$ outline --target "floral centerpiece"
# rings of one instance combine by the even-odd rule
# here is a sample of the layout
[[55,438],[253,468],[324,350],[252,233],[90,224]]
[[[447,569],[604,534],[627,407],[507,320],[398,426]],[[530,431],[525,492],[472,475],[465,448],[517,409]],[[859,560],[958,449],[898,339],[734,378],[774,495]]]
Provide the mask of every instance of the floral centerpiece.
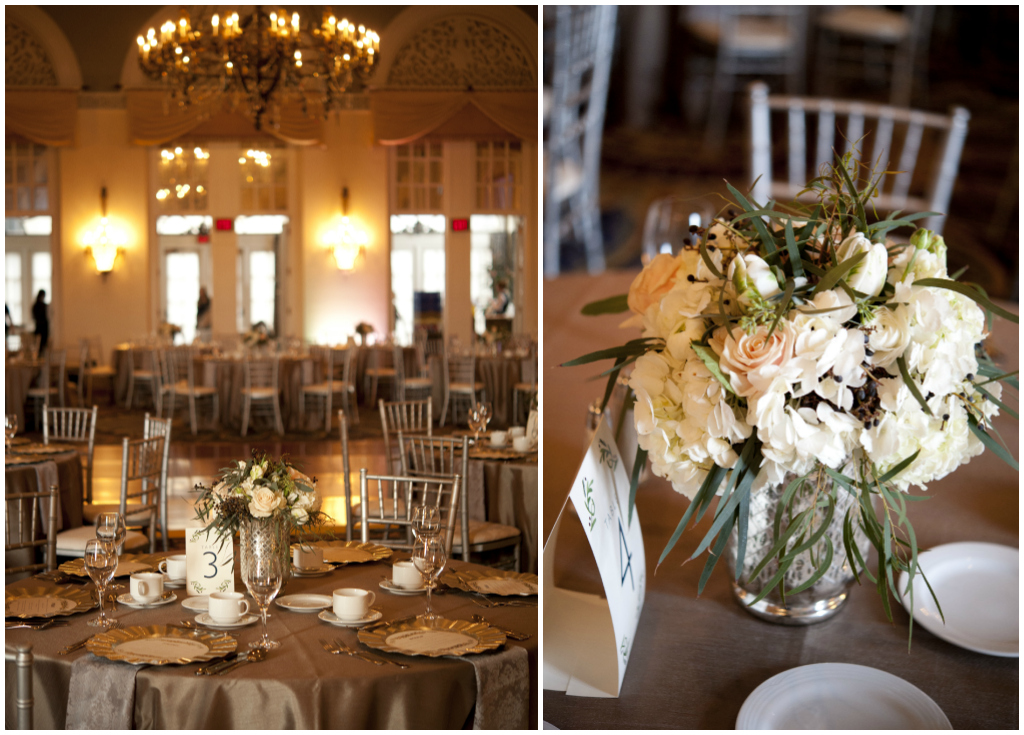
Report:
[[173,341],[182,331],[180,326],[166,322],[162,322],[158,328],[158,335],[166,339]]
[[[908,500],[988,447],[1016,468],[1011,455],[994,438],[990,422],[1002,407],[1000,381],[1017,386],[1016,377],[1002,374],[985,352],[986,312],[1017,322],[1017,317],[989,301],[981,289],[948,275],[944,239],[922,228],[901,244],[886,239],[891,232],[927,215],[894,215],[871,222],[870,201],[878,180],[855,186],[844,158],[828,174],[807,184],[818,200],[817,206],[762,207],[729,186],[741,212],[718,218],[706,229],[693,228],[678,255],[658,254],[635,279],[628,294],[589,304],[584,313],[633,312],[626,325],[640,328],[641,338],[565,363],[571,365],[612,358],[605,403],[621,370],[629,366],[639,447],[632,475],[630,514],[640,473],[648,458],[655,473],[692,501],[658,561],[664,561],[689,523],[699,521],[719,495],[711,526],[691,558],[709,551],[699,592],[722,555],[730,558],[736,595],[754,614],[792,616],[795,598],[825,584],[825,592],[807,606],[808,622],[830,614],[846,599],[845,587],[864,576],[877,586],[891,621],[888,593],[898,596],[897,574],[919,575],[917,541],[907,512]],[[878,550],[878,568],[868,569],[868,547]]]
[[242,340],[245,345],[249,347],[264,347],[270,343],[272,336],[266,326],[261,322],[248,331],[242,334]]
[[359,322],[355,328],[356,333],[359,335],[361,344],[365,344],[367,336],[375,331],[371,324],[364,322]]
[[322,501],[316,489],[316,482],[285,460],[275,460],[262,453],[248,461],[238,461],[236,465],[222,469],[220,478],[212,487],[196,486],[199,496],[196,502],[197,518],[207,524],[203,531],[215,533],[223,542],[228,541],[237,531],[240,535],[240,555],[243,580],[247,569],[247,556],[254,553],[281,553],[285,571],[289,568],[291,532],[305,533],[323,525],[330,518],[320,510]]

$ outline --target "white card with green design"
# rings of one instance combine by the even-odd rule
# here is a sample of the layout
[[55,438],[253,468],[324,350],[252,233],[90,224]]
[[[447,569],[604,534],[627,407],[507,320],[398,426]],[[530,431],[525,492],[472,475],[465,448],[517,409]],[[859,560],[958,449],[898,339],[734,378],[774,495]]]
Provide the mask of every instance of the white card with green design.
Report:
[[[629,470],[623,463],[608,423],[601,422],[543,550],[544,624],[544,688],[579,696],[618,697],[623,681],[644,601],[646,576],[645,556],[639,519],[635,511],[629,519]],[[560,534],[579,534],[569,524],[581,524],[600,575],[605,596],[555,587],[555,571],[560,565],[558,546]]]
[[234,576],[233,543],[231,537],[222,542],[215,532],[203,532],[204,524],[199,521],[190,521],[186,529],[186,588],[189,596],[208,595],[212,592],[223,591],[234,592]]

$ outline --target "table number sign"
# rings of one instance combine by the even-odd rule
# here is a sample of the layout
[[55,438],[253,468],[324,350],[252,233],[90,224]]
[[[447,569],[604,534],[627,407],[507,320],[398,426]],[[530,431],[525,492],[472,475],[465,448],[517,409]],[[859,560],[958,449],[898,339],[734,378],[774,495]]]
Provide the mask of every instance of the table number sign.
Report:
[[186,529],[186,589],[189,596],[208,595],[213,592],[234,591],[233,544],[230,539],[222,541],[213,531],[203,532],[204,525],[198,521],[191,521]]
[[[578,696],[617,697],[621,688],[644,600],[646,566],[640,522],[635,511],[630,522],[628,511],[629,480],[610,427],[602,421],[588,449],[567,500],[556,521],[543,552],[544,578],[544,687]],[[605,597],[556,588],[553,573],[558,561],[558,537],[565,524],[581,522],[599,570]]]

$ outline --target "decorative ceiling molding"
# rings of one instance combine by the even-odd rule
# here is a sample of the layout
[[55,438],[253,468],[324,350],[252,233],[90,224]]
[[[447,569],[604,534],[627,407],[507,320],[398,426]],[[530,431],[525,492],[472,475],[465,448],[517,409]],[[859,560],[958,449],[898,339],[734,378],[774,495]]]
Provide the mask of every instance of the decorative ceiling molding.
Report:
[[124,92],[83,92],[79,94],[78,103],[79,109],[123,109],[127,106]]
[[532,64],[526,49],[500,27],[487,19],[468,16],[454,16],[439,20],[415,34],[395,53],[386,82],[387,89],[396,90],[453,90],[498,91],[536,89],[536,83]]
[[5,17],[5,87],[15,87],[58,86],[58,78],[53,65],[42,44],[27,30],[10,19]]

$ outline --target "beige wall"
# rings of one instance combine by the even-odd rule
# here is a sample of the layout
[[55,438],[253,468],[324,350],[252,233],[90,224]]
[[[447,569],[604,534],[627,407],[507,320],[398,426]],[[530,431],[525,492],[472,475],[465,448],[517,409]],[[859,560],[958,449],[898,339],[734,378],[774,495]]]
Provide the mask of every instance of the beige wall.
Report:
[[[155,327],[150,322],[150,262],[147,231],[147,150],[127,145],[127,123],[124,110],[79,109],[75,146],[59,149],[59,228],[54,235],[61,251],[54,259],[55,269],[59,269],[59,279],[55,277],[55,318],[62,328],[57,338],[65,345],[76,347],[81,336],[100,335],[106,350],[132,336],[145,334]],[[100,190],[104,185],[108,192],[108,214],[111,224],[124,230],[128,236],[124,255],[118,259],[113,272],[105,276],[98,275],[91,257],[85,255],[82,239],[85,233],[98,225],[100,213]]]

